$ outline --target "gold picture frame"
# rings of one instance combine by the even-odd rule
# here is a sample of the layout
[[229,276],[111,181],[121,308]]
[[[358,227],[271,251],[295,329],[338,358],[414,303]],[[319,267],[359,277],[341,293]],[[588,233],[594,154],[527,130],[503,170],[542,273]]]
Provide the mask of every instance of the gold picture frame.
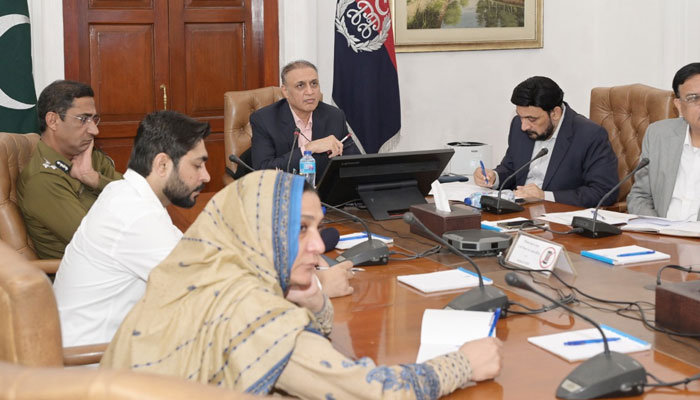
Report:
[[[543,48],[543,0],[392,0],[395,46],[396,52],[423,52],[506,49]],[[475,26],[484,24],[501,25],[487,27]],[[430,26],[442,25],[436,28]],[[502,27],[509,24],[513,26]]]

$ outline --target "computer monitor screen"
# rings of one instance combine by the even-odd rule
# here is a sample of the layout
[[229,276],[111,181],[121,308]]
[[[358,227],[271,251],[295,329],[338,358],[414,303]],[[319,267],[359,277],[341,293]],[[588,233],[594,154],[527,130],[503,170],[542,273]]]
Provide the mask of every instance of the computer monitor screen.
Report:
[[423,203],[430,190],[432,182],[438,178],[454,153],[453,149],[432,150],[343,156],[332,158],[324,174],[318,182],[318,192],[322,201],[334,206],[342,205],[353,200],[362,199],[375,220],[398,218],[412,205]]

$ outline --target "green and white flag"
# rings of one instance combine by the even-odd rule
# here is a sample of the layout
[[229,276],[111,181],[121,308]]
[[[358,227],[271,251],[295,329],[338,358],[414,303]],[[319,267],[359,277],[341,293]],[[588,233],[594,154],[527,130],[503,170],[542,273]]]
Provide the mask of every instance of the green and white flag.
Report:
[[0,0],[0,61],[0,114],[0,132],[22,133],[33,132],[38,132],[38,125],[36,105],[36,96],[32,70],[30,31],[30,25],[27,0]]

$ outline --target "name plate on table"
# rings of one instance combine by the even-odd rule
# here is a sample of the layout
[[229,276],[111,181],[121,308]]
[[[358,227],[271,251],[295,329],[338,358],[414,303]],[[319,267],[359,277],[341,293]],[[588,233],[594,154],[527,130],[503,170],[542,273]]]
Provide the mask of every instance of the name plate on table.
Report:
[[505,262],[510,265],[531,270],[549,273],[555,268],[564,272],[574,275],[576,274],[572,263],[564,246],[521,231],[515,238],[506,255]]

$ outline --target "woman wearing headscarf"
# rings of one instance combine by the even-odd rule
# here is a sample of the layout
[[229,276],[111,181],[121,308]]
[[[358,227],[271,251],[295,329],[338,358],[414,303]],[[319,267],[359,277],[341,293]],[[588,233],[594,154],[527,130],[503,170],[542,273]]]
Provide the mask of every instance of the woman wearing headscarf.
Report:
[[312,399],[437,398],[474,381],[493,378],[500,370],[500,342],[494,337],[466,343],[460,350],[420,364],[377,366],[368,357],[353,361],[336,351],[326,337],[332,324],[332,304],[320,291],[313,272],[324,247],[317,229],[323,217],[318,196],[312,189],[304,191],[304,178],[272,170],[254,172],[229,185],[213,197],[173,251],[150,275],[145,295],[127,316],[102,359],[102,366],[167,374],[256,394],[280,391],[299,397]]

